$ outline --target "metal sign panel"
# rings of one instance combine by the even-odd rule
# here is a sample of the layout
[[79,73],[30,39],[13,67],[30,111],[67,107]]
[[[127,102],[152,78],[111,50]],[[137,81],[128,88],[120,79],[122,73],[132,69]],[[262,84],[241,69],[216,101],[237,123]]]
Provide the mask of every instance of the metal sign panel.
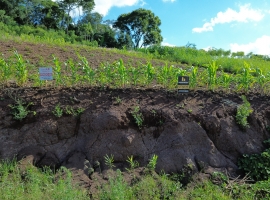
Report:
[[39,70],[40,80],[53,80],[53,72],[52,67],[40,67]]
[[178,79],[178,84],[180,87],[178,89],[178,93],[188,93],[189,91],[189,76],[179,76]]

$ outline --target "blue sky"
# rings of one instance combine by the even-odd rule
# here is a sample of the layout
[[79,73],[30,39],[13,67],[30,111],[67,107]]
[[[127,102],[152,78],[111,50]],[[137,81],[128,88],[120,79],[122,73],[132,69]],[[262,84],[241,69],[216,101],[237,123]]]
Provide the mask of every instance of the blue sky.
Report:
[[243,50],[246,54],[252,52],[257,54],[270,55],[270,0],[241,0],[237,1],[233,0],[95,0],[95,11],[101,13],[105,19],[116,20],[119,15],[130,12],[139,8],[149,9],[157,16],[161,19],[162,25],[160,26],[163,39],[163,45],[174,46],[184,46],[188,43],[194,43],[198,49],[216,48],[220,48],[234,52]]

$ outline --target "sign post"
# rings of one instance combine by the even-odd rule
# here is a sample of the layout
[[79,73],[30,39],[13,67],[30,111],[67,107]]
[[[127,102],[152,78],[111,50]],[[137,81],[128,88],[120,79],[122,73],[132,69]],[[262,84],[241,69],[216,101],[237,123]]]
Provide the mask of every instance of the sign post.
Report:
[[179,76],[178,79],[178,85],[181,87],[178,87],[178,93],[188,93],[189,91],[189,76]]
[[47,86],[47,81],[49,80],[53,80],[53,72],[52,67],[40,67],[39,70],[40,80],[45,80],[46,82],[46,88]]

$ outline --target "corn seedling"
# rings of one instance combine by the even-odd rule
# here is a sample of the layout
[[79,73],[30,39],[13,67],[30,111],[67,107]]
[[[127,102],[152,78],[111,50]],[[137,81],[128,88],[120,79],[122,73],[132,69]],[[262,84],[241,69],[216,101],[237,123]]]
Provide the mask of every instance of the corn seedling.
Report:
[[253,78],[251,74],[253,71],[250,67],[248,63],[244,62],[244,66],[241,71],[243,73],[239,74],[238,75],[238,85],[239,83],[238,88],[239,90],[243,89],[245,91],[243,92],[248,92],[249,89],[253,83]]
[[208,76],[208,87],[210,90],[214,90],[217,82],[216,78],[216,74],[218,67],[216,64],[216,61],[212,61],[207,68]]
[[220,81],[219,82],[220,84],[225,90],[226,91],[228,92],[230,88],[231,83],[233,79],[233,75],[231,74],[227,74],[229,73],[222,72],[221,76],[219,78]]
[[130,70],[131,75],[131,79],[132,83],[136,88],[138,80],[139,79],[140,73],[139,67],[130,67],[129,72]]
[[69,59],[65,65],[68,66],[71,71],[71,75],[70,80],[71,78],[71,84],[72,86],[76,85],[80,78],[79,74],[78,73],[78,68],[75,64],[73,60],[74,59]]
[[26,66],[26,62],[22,57],[16,50],[14,53],[14,54],[17,60],[14,66],[15,66],[16,73],[15,74],[17,80],[17,84],[20,86],[22,86],[26,83],[28,74],[28,71]]
[[81,62],[80,65],[82,66],[82,70],[84,75],[83,74],[83,79],[88,82],[91,86],[94,85],[95,81],[95,70],[90,67],[88,62],[86,58],[82,56],[78,55],[79,58]]
[[120,59],[118,63],[117,61],[117,65],[116,69],[118,73],[120,81],[121,87],[124,88],[127,82],[127,70],[123,63],[122,59]]
[[61,70],[61,65],[59,59],[53,55],[54,68],[53,66],[54,74],[53,74],[55,81],[55,85],[57,86],[61,86],[59,85],[63,84],[63,82]]
[[114,166],[115,167],[113,163],[114,163],[114,156],[112,155],[108,156],[107,153],[104,157],[105,161],[105,163],[111,170]]
[[5,58],[0,58],[0,84],[7,84],[7,82],[12,74],[11,68],[12,67],[8,65],[8,63],[3,59]]
[[145,77],[147,86],[149,86],[149,85],[154,79],[155,72],[155,68],[153,67],[151,63],[148,63],[145,67],[144,75]]
[[197,85],[197,81],[198,71],[198,67],[196,67],[192,66],[191,69],[190,84],[190,88],[195,89]]

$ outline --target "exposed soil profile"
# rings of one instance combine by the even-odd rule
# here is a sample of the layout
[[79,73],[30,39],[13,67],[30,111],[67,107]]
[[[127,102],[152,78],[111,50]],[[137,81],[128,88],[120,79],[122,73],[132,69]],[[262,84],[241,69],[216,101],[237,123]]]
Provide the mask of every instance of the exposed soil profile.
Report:
[[[149,160],[154,154],[158,155],[157,172],[163,170],[167,173],[179,172],[187,166],[191,167],[193,173],[200,171],[218,170],[234,174],[238,174],[237,159],[243,154],[258,153],[264,149],[263,141],[269,139],[270,111],[270,97],[253,94],[246,96],[254,112],[248,118],[250,127],[245,130],[240,128],[235,119],[237,106],[243,103],[239,95],[232,94],[216,93],[208,91],[197,91],[182,95],[175,92],[170,92],[162,90],[146,89],[133,89],[81,88],[44,89],[34,88],[7,88],[0,91],[0,159],[12,159],[15,155],[18,160],[26,159],[26,163],[30,161],[38,167],[49,166],[56,168],[64,166],[74,171],[78,181],[90,186],[91,179],[85,171],[85,160],[89,161],[89,167],[94,167],[96,162],[100,162],[100,167],[95,169],[97,173],[109,169],[104,163],[104,155],[114,155],[114,166],[124,171],[128,166],[127,157],[133,155],[135,160],[139,162],[140,166],[146,166]],[[23,120],[14,120],[14,110],[9,105],[16,106],[19,99],[23,106],[27,106],[29,113]],[[137,113],[141,113],[142,123],[139,127],[133,115],[135,108],[139,109]],[[55,111],[57,105],[63,112],[62,117],[57,117]]]

